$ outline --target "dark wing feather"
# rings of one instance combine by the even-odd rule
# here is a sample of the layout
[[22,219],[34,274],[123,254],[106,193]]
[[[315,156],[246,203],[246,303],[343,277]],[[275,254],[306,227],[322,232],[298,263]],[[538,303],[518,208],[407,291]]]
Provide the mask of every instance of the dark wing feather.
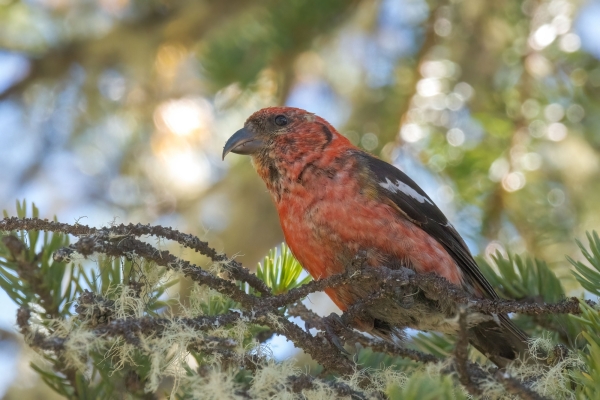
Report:
[[422,189],[410,178],[396,167],[366,153],[361,152],[359,156],[363,158],[378,185],[377,189],[381,195],[392,201],[408,218],[441,244],[464,272],[467,282],[480,289],[484,296],[491,299],[499,298],[491,285],[481,272],[462,238],[439,209]]

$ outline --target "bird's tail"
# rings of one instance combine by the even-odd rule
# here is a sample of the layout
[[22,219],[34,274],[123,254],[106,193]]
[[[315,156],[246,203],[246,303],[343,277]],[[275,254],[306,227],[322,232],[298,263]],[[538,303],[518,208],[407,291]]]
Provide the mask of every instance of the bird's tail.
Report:
[[528,336],[510,320],[506,314],[497,314],[498,322],[494,320],[481,323],[469,329],[469,339],[470,343],[500,368],[504,368],[509,362],[514,360],[527,351],[528,347]]

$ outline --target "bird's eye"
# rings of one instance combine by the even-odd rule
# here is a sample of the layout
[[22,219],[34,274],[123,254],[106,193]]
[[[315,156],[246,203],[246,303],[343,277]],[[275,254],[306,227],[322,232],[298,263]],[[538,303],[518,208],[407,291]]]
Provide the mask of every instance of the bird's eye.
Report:
[[280,126],[284,126],[288,124],[288,119],[283,115],[278,115],[275,117],[275,121],[276,125]]

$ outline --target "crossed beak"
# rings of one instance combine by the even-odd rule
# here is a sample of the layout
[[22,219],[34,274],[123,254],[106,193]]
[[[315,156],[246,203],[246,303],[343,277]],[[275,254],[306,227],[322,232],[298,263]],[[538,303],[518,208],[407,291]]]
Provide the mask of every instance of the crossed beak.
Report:
[[243,155],[250,155],[256,153],[262,148],[264,144],[263,140],[258,137],[251,131],[243,127],[228,139],[224,147],[222,157],[223,159],[230,152]]

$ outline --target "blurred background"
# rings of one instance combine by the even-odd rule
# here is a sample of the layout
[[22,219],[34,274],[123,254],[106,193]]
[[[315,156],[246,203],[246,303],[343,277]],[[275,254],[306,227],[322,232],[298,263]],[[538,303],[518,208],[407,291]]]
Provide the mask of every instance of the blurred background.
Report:
[[[96,226],[132,222],[159,224],[195,234],[250,268],[283,239],[277,217],[265,188],[246,157],[232,155],[222,162],[220,156],[224,141],[239,128],[250,114],[263,107],[281,104],[303,108],[326,118],[355,144],[400,167],[417,181],[449,217],[475,254],[483,256],[506,251],[543,258],[568,280],[565,253],[577,257],[574,240],[600,225],[600,0],[508,0],[492,2],[476,0],[260,0],[0,0],[0,208],[14,215],[16,198],[36,203],[44,217]],[[6,398],[47,396],[14,334],[15,307],[0,290],[0,394]],[[325,304],[324,296],[312,295],[312,304]],[[197,255],[176,251],[202,265]]]

